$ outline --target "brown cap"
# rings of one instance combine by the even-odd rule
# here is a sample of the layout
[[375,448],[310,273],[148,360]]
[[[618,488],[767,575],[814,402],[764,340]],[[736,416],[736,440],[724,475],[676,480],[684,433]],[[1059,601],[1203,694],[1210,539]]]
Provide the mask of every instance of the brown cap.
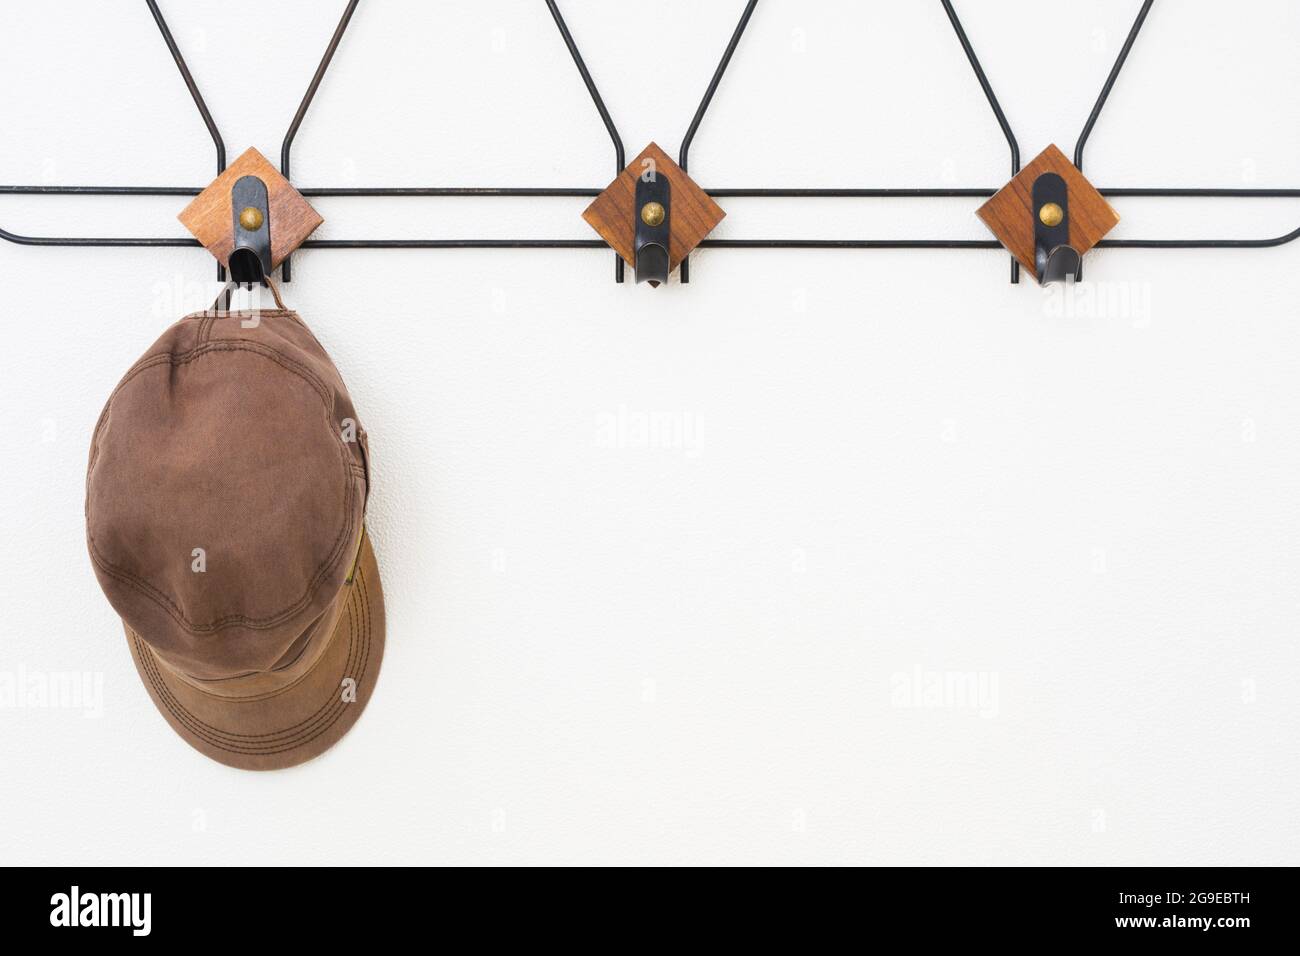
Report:
[[341,377],[323,348],[295,312],[281,309],[252,312],[205,312],[186,317],[170,327],[125,376],[108,400],[92,438],[87,483],[87,543],[99,582],[124,624],[132,655],[153,701],[178,734],[210,758],[244,769],[277,769],[303,762],[329,748],[357,720],[377,680],[384,640],[384,610],[378,567],[363,525],[369,478],[366,438]]

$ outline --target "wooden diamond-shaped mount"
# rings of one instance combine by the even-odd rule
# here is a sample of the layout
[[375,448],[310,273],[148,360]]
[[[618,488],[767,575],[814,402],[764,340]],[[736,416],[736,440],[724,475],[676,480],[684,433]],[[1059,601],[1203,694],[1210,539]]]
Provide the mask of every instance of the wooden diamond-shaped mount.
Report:
[[[651,174],[666,177],[670,186],[670,199],[666,217],[668,221],[668,272],[673,271],[690,252],[713,230],[726,214],[662,149],[652,141],[584,211],[583,217],[622,258],[635,269],[636,222],[641,213],[637,206],[637,183],[639,177]],[[648,227],[662,223],[661,210],[650,210],[642,218]]]
[[[978,215],[998,239],[1033,277],[1038,278],[1036,259],[1036,226],[1042,210],[1035,208],[1033,196],[1034,183],[1043,173],[1056,173],[1064,180],[1068,197],[1068,244],[1082,257],[1121,221],[1119,215],[1098,191],[1055,145],[1051,145],[1017,174],[1009,183],[978,210]],[[1054,225],[1050,209],[1042,220],[1045,225]]]
[[178,216],[179,221],[225,266],[236,243],[232,191],[237,180],[250,175],[259,178],[266,186],[272,267],[277,266],[296,249],[323,221],[322,217],[273,165],[256,148],[249,148],[192,201]]

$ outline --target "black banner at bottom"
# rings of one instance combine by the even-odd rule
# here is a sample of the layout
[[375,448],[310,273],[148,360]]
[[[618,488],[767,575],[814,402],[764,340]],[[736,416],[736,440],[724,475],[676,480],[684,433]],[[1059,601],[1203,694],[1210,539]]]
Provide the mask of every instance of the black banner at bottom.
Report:
[[10,873],[0,912],[8,930],[64,935],[77,942],[166,940],[201,945],[244,938],[258,943],[319,941],[343,946],[365,943],[375,931],[457,930],[485,935],[485,941],[523,931],[539,942],[575,941],[618,945],[682,940],[685,931],[695,943],[756,936],[770,942],[792,936],[808,943],[849,932],[862,939],[911,939],[920,944],[954,942],[1131,940],[1139,944],[1240,946],[1293,939],[1295,932],[1291,870],[1240,868],[878,869],[817,875],[737,872],[696,884],[691,876],[604,876],[594,888],[584,874],[525,881],[513,888],[498,876],[480,885],[473,874],[459,876],[450,890],[446,874],[414,869],[253,869],[49,868]]

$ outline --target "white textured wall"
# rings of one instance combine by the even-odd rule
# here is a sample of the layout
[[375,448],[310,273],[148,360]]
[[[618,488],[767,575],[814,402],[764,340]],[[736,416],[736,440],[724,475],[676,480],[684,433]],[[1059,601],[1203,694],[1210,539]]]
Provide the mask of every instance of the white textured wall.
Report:
[[[267,776],[234,771],[202,758],[172,733],[148,699],[84,552],[82,498],[88,434],[112,385],[166,324],[210,295],[214,269],[204,251],[39,249],[0,243],[0,400],[9,435],[0,486],[1,674],[97,674],[103,711],[0,707],[0,861],[20,863],[470,862],[1297,863],[1300,369],[1299,245],[1254,252],[1103,251],[1089,258],[1088,283],[1068,300],[1007,283],[1007,257],[993,252],[710,251],[697,256],[690,286],[615,286],[608,252],[306,252],[286,293],[334,355],[371,433],[376,482],[370,519],[388,594],[388,648],[376,696],[355,730],[319,761]],[[295,182],[323,185],[605,185],[613,151],[542,1],[364,0],[296,144]],[[691,153],[702,185],[1001,185],[1008,152],[938,2],[763,1]],[[1091,144],[1087,169],[1099,185],[1300,186],[1300,3],[1158,2]],[[1,3],[0,182],[205,185],[215,171],[212,146],[143,3]],[[1028,158],[1054,140],[1069,154],[1139,1],[957,3]],[[162,2],[234,157],[253,144],[272,158],[344,2]],[[744,3],[663,0],[650,21],[632,3],[565,0],[563,8],[632,155],[652,138],[673,154]],[[588,236],[579,200],[321,200],[322,237]],[[972,202],[726,200],[721,236],[983,237]],[[0,225],[23,234],[178,235],[181,199],[0,197]],[[1119,237],[1274,236],[1297,226],[1298,202],[1121,200]],[[914,699],[911,686],[932,676],[976,675],[982,699]],[[677,437],[642,448],[620,425],[662,415]]]

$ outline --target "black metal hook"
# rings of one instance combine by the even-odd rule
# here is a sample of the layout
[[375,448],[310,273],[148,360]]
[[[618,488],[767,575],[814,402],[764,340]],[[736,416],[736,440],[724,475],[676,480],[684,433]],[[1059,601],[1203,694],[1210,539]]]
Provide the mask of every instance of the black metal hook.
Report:
[[228,261],[231,280],[240,284],[264,283],[273,270],[268,193],[265,183],[256,176],[246,175],[236,181],[231,191],[234,245]]
[[1071,246],[1064,245],[1053,248],[1044,255],[1040,248],[1039,253],[1039,267],[1038,278],[1041,285],[1071,279],[1077,280],[1081,271],[1082,261],[1080,254]]
[[635,196],[634,270],[636,283],[649,282],[654,288],[667,280],[670,269],[671,184],[667,177],[659,174],[656,169],[650,168],[637,177]]
[[1032,190],[1035,239],[1035,262],[1038,282],[1044,284],[1079,277],[1082,259],[1080,253],[1070,245],[1069,222],[1068,187],[1064,179],[1056,173],[1048,172],[1036,177]]

